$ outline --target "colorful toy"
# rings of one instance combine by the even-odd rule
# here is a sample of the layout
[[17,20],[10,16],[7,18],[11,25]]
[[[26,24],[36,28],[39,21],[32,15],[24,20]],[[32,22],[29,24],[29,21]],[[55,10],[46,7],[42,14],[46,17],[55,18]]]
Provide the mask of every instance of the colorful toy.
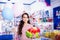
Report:
[[29,29],[26,31],[26,36],[29,38],[39,38],[40,37],[39,32],[40,34],[40,29],[38,27],[34,27]]
[[47,32],[45,33],[45,37],[49,38],[50,34],[51,33]]

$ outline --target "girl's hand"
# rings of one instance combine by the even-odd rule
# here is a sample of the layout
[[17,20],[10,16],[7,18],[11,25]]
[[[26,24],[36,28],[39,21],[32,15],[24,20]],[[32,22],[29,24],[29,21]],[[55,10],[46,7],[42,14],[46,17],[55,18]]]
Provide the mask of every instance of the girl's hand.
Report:
[[34,33],[32,38],[35,39],[36,37],[36,35]]

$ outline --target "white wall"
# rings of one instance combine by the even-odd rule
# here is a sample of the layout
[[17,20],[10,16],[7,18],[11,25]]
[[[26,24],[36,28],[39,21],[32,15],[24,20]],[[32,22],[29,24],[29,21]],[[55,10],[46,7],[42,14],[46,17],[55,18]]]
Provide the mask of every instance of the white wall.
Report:
[[51,2],[51,4],[52,8],[60,6],[60,0],[55,0]]

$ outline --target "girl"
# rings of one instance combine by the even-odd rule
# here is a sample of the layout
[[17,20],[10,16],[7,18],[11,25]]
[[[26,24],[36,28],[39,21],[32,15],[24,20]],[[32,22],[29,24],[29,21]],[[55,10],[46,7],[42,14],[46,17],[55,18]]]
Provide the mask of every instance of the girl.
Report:
[[26,34],[25,34],[28,29],[32,27],[33,27],[30,23],[29,19],[29,15],[27,13],[23,13],[25,14],[22,14],[22,20],[21,20],[19,25],[18,30],[19,39],[22,40],[31,40],[31,39],[26,37]]

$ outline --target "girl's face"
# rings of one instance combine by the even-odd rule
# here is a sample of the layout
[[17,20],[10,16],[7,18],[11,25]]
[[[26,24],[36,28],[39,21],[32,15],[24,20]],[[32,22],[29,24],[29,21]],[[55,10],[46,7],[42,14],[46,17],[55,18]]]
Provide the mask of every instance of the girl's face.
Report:
[[27,15],[23,15],[23,18],[22,19],[25,23],[28,22],[28,16]]

